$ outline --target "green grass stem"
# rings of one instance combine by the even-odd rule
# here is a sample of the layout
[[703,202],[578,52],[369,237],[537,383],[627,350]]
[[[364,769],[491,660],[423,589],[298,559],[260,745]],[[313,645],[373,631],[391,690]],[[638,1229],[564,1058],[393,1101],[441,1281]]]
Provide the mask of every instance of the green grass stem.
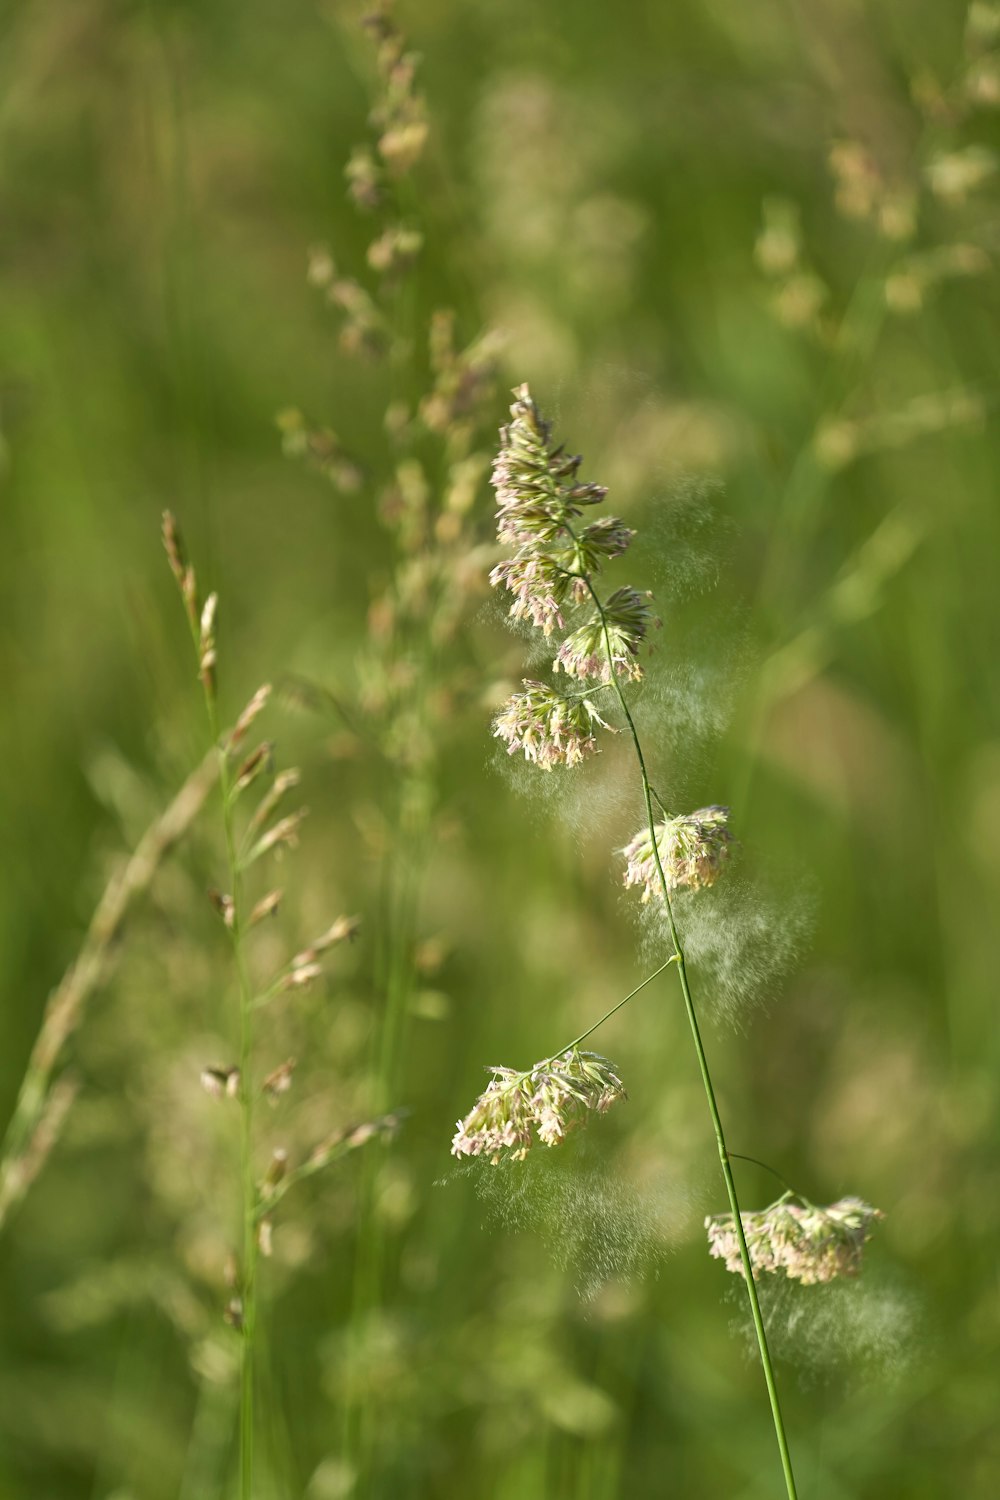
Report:
[[641,777],[647,822],[681,989],[717,1144],[721,1167],[739,1246],[744,1275],[788,1498],[798,1500],[790,1454],[766,1333],[742,1222],[739,1202],[720,1115],[686,968],[684,952],[674,915],[656,836],[652,789],[638,732],[615,669],[606,613],[602,602],[588,579],[588,588],[601,619],[611,679],[631,737]]

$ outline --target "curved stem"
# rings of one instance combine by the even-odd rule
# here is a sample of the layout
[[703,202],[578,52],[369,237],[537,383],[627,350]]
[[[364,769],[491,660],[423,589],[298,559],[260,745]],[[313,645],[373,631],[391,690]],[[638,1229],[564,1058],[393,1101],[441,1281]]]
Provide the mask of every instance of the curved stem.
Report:
[[528,1070],[513,1074],[507,1083],[497,1091],[500,1095],[504,1095],[519,1087],[523,1080],[538,1069],[571,1051],[586,1039],[673,963],[678,961],[675,953],[662,965],[643,980],[633,990],[614,1005],[586,1030],[569,1043],[555,1051]]
[[649,832],[685,1007],[716,1139],[721,1166],[739,1245],[744,1276],[789,1500],[798,1499],[776,1384],[748,1248],[742,1224],[741,1213],[721,1119],[688,979],[683,950],[676,924],[656,836],[653,808],[653,794],[637,729],[615,669],[606,611],[588,576],[586,583],[601,620],[610,677],[631,736],[640,772]]
[[554,1052],[546,1061],[550,1061],[572,1050],[591,1035],[645,987],[661,974],[667,968],[678,960],[675,953],[662,965],[643,980],[628,994],[613,1006],[597,1021],[570,1043]]
[[670,818],[670,814],[663,800],[651,785],[650,790],[652,798],[655,801],[666,818]]
[[728,1154],[731,1160],[735,1159],[742,1160],[757,1165],[775,1178],[785,1189],[788,1194],[806,1203],[810,1202],[796,1191],[779,1172],[768,1164],[755,1157],[730,1150]]

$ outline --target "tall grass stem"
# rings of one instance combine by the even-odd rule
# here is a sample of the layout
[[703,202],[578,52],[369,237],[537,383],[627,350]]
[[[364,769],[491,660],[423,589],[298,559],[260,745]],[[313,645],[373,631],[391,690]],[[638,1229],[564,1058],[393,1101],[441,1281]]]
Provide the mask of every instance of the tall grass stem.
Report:
[[685,1007],[716,1139],[721,1166],[739,1245],[744,1277],[764,1375],[788,1498],[797,1500],[797,1493],[776,1383],[748,1248],[743,1228],[740,1208],[720,1115],[686,969],[685,958],[673,911],[656,835],[652,791],[639,735],[616,672],[606,610],[588,578],[587,585],[601,619],[611,680],[631,737],[641,777],[648,828]]
[[221,737],[216,700],[211,684],[205,680],[205,700],[212,737],[218,759],[222,816],[233,916],[229,928],[239,989],[240,1146],[242,1213],[241,1346],[240,1367],[240,1500],[253,1500],[255,1365],[254,1361],[257,1302],[257,1196],[252,1152],[254,1099],[252,1075],[254,994],[249,975],[243,939],[244,909],[242,873],[233,820],[233,801],[227,747]]

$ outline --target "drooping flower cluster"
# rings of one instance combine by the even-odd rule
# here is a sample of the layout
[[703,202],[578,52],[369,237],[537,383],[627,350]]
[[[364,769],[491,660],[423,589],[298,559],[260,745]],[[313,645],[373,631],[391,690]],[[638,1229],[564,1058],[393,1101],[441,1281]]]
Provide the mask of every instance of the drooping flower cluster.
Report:
[[506,743],[509,755],[522,751],[525,759],[548,770],[555,764],[576,765],[596,749],[594,726],[609,728],[591,701],[585,697],[567,697],[543,683],[526,679],[523,684],[525,691],[512,696],[494,722],[494,736]]
[[[845,1197],[824,1209],[805,1202],[800,1204],[786,1197],[762,1211],[742,1213],[741,1218],[755,1279],[762,1272],[782,1272],[806,1285],[827,1282],[841,1276],[855,1276],[860,1272],[863,1249],[882,1213],[856,1197]],[[711,1256],[724,1260],[727,1270],[743,1275],[739,1244],[732,1214],[710,1216],[705,1220]]]
[[626,861],[624,886],[643,886],[642,902],[648,902],[653,895],[663,897],[656,855],[658,854],[668,892],[683,888],[698,889],[710,886],[717,880],[728,860],[732,838],[728,826],[729,808],[711,806],[689,814],[669,819],[655,825],[656,851],[648,827],[642,828],[622,851]]
[[561,1055],[541,1061],[525,1072],[494,1066],[490,1083],[467,1116],[458,1123],[451,1150],[455,1157],[486,1155],[495,1166],[505,1154],[510,1160],[523,1160],[536,1139],[549,1147],[561,1142],[569,1130],[582,1123],[590,1111],[606,1112],[616,1100],[626,1097],[624,1088],[611,1063],[599,1054],[575,1048]]
[[[513,597],[509,612],[512,619],[528,621],[547,637],[572,627],[555,654],[554,667],[574,678],[609,686],[614,674],[634,680],[643,676],[637,657],[651,622],[648,596],[630,587],[619,588],[601,603],[592,582],[608,560],[625,552],[635,534],[616,517],[602,517],[578,527],[584,509],[604,501],[606,487],[578,480],[581,459],[552,444],[550,427],[540,414],[526,384],[515,389],[510,424],[501,430],[501,446],[491,474],[497,498],[497,536],[515,554],[496,565],[489,578],[493,587],[504,586]],[[539,731],[537,713],[526,717],[518,694],[495,721],[495,734],[506,741],[511,754],[522,748],[527,758],[549,769],[555,763],[575,764],[598,748],[592,726],[603,723],[590,704],[581,710],[580,701],[546,688],[545,724],[578,725],[579,733],[544,733],[544,754],[535,754]]]
[[649,618],[649,610],[645,595],[628,586],[617,589],[605,602],[603,617],[596,613],[565,639],[556,656],[555,665],[571,677],[590,678],[606,683],[611,681],[612,670],[633,680],[642,679],[642,669],[636,658]]

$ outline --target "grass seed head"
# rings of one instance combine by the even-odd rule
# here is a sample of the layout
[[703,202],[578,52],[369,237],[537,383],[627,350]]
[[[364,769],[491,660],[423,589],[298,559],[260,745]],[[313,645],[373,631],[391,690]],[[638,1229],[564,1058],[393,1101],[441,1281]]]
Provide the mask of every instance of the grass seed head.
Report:
[[[863,1249],[882,1213],[857,1197],[844,1197],[825,1208],[784,1199],[762,1211],[742,1213],[741,1219],[755,1279],[762,1272],[781,1272],[807,1286],[859,1274]],[[724,1260],[727,1270],[743,1275],[743,1265],[732,1213],[705,1218],[710,1255]]]
[[642,828],[621,852],[627,860],[623,880],[625,887],[642,886],[642,902],[661,896],[660,868],[668,891],[705,888],[714,884],[725,868],[733,839],[728,827],[729,809],[721,806],[711,806],[689,814],[665,820],[655,826],[656,841],[655,848],[648,827]]
[[612,1064],[600,1055],[575,1048],[564,1054],[541,1061],[525,1072],[497,1066],[491,1069],[492,1079],[467,1116],[458,1122],[451,1150],[456,1157],[485,1155],[494,1166],[504,1159],[523,1161],[535,1140],[549,1147],[561,1143],[569,1131],[583,1123],[591,1112],[605,1113],[616,1100],[626,1098],[624,1087]]

